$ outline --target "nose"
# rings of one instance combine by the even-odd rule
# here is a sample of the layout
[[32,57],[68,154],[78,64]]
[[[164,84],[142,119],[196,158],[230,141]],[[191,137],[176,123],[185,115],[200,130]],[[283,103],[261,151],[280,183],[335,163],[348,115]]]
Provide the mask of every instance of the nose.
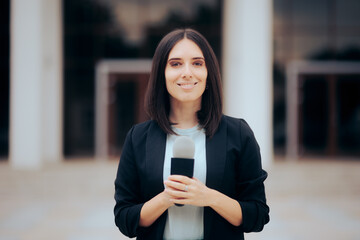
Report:
[[192,77],[191,65],[190,67],[189,64],[185,64],[183,69],[182,76],[183,79],[191,79]]

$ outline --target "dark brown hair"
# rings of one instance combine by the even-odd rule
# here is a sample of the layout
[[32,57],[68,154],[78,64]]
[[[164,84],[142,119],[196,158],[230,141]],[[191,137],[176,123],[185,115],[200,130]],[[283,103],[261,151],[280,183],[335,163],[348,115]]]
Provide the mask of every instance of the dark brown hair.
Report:
[[161,128],[167,133],[175,134],[171,127],[172,124],[169,119],[170,105],[170,98],[166,88],[165,70],[169,54],[176,43],[185,38],[190,40],[197,44],[203,53],[208,73],[207,80],[207,86],[202,96],[201,108],[197,113],[199,123],[205,130],[207,136],[212,137],[218,128],[222,114],[222,89],[220,72],[217,59],[211,47],[205,38],[198,32],[189,28],[175,30],[165,35],[156,48],[152,62],[152,67],[145,99],[145,108],[149,116],[158,123]]

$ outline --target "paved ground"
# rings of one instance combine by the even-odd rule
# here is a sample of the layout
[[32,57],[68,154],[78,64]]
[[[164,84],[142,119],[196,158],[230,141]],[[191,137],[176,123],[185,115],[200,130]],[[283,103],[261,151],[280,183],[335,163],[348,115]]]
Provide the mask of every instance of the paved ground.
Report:
[[[6,162],[0,162],[0,240],[62,240],[125,239],[114,225],[112,211],[114,203],[113,196],[113,184],[117,165],[116,161],[102,162],[88,161],[65,161],[61,164],[49,165],[38,171],[13,171]],[[278,160],[268,169],[269,177],[266,183],[267,196],[271,211],[271,220],[262,233],[247,234],[246,239],[251,240],[265,239],[270,240],[302,240],[313,239],[356,240],[360,239],[360,160],[338,160],[308,159],[297,162],[287,162]]]

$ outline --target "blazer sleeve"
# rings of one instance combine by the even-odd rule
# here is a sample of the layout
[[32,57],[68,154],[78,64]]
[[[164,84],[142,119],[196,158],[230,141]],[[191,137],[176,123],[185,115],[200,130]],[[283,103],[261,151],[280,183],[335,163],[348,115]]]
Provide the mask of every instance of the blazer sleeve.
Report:
[[125,235],[129,237],[135,237],[141,229],[139,226],[139,221],[141,209],[144,203],[141,200],[140,186],[140,182],[137,170],[136,163],[135,154],[133,146],[133,136],[134,126],[128,133],[124,144],[119,164],[115,181],[115,199],[116,203],[114,209],[115,223],[121,232]]
[[238,195],[237,198],[242,210],[243,218],[243,222],[241,226],[243,232],[258,232],[262,230],[265,224],[269,222],[269,208],[266,202],[264,182],[267,177],[267,172],[262,169],[260,149],[252,131],[246,122],[241,119],[240,122],[240,140],[241,148],[239,157],[239,161],[237,165],[237,171],[238,173],[236,185]]

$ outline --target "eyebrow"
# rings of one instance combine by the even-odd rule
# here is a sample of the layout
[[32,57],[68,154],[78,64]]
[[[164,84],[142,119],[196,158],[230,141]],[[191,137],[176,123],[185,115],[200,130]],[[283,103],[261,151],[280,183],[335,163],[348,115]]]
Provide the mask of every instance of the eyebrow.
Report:
[[[172,58],[168,59],[168,62],[176,60],[182,60],[182,58]],[[195,60],[199,60],[198,59],[204,60],[204,57],[195,57],[191,59]]]

